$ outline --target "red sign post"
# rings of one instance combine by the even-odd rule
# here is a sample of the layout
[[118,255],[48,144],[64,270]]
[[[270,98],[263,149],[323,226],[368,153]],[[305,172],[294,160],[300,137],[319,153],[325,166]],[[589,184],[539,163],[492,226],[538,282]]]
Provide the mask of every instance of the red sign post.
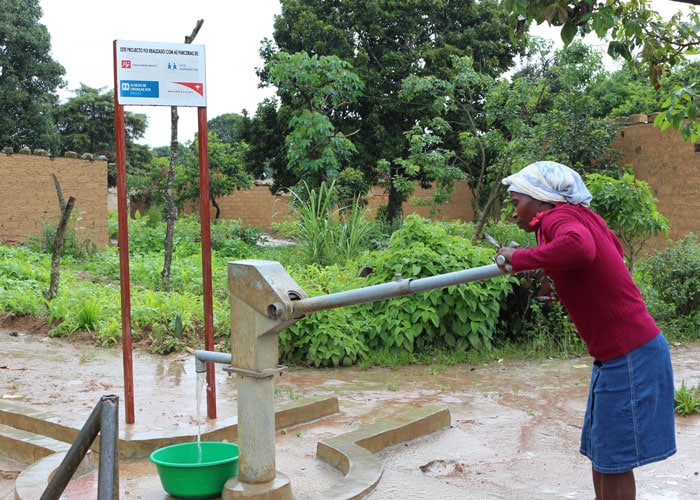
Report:
[[[198,108],[199,167],[200,177],[200,208],[205,348],[210,351],[214,349],[212,290],[210,215],[208,162],[208,130],[207,121],[204,47],[200,45],[126,41],[115,40],[113,46],[114,68],[115,127],[119,255],[120,271],[123,365],[125,393],[126,424],[134,423],[134,400],[129,263],[127,186],[126,177],[124,105],[185,106]],[[207,406],[209,418],[216,418],[216,399],[214,366],[210,362],[207,366]]]

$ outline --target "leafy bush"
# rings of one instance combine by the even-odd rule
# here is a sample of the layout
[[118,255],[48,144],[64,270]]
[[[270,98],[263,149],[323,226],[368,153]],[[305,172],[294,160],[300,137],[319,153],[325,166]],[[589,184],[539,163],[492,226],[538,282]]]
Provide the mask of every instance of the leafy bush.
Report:
[[593,196],[591,207],[601,216],[620,239],[629,268],[632,272],[637,257],[643,246],[650,237],[660,234],[668,234],[669,222],[656,208],[656,202],[647,183],[635,178],[632,174],[626,173],[619,179],[596,173],[586,174],[586,184]]
[[[367,310],[366,317],[371,319],[366,326],[367,344],[371,349],[387,348],[405,350],[412,352],[416,349],[424,352],[443,347],[460,350],[475,348],[491,348],[501,306],[511,289],[512,277],[500,277],[492,280],[479,281],[425,292],[418,295],[402,297],[366,305]],[[494,254],[492,250],[471,246],[467,239],[449,235],[443,226],[434,224],[415,215],[411,215],[406,218],[402,227],[394,233],[385,251],[372,253],[364,264],[372,270],[366,284],[376,284],[394,280],[398,274],[406,278],[421,278],[491,264]]]
[[635,274],[650,311],[667,335],[677,335],[681,338],[692,339],[700,338],[700,244],[696,235],[689,233],[685,238],[676,244],[662,251],[658,251],[641,261]]
[[[369,353],[362,332],[365,321],[360,308],[336,308],[315,313],[301,320],[279,333],[279,345],[280,357],[290,363],[303,364],[314,366],[348,366],[361,360]],[[305,292],[311,296],[323,295],[361,287],[365,283],[358,278],[356,269],[351,265],[342,269],[339,265],[324,267],[313,265],[293,270],[295,278]]]
[[[360,362],[372,352],[426,353],[447,348],[454,351],[475,348],[490,349],[495,332],[501,305],[510,289],[513,278],[504,276],[491,280],[479,281],[361,305],[318,312],[296,323],[280,333],[280,353],[284,360],[319,366],[338,366]],[[348,260],[345,266],[307,266],[290,272],[309,295],[329,294],[394,281],[399,273],[405,278],[421,278],[491,264],[494,253],[492,249],[472,247],[467,239],[448,234],[448,230],[459,233],[458,224],[434,224],[413,214],[407,217],[401,229],[394,234],[386,250],[365,255],[360,266]],[[360,268],[372,270],[366,278],[360,277]]]

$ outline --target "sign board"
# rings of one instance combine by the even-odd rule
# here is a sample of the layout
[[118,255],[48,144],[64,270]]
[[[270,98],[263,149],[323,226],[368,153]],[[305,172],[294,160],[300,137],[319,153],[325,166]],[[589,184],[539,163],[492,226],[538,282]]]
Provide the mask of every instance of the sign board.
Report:
[[206,107],[205,49],[203,45],[130,41],[117,40],[115,65],[117,78],[117,97],[119,105],[136,105]]

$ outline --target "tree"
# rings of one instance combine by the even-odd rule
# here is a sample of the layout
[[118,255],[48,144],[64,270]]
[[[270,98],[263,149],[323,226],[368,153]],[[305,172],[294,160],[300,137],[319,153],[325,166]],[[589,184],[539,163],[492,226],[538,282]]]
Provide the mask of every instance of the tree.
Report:
[[229,113],[218,116],[208,121],[208,130],[217,134],[217,135],[221,141],[232,145],[244,139],[241,136],[244,121],[247,115],[244,110],[244,114],[240,115],[235,113]]
[[662,110],[665,102],[675,89],[692,86],[700,73],[700,62],[688,60],[672,68],[670,74],[665,74],[658,91],[649,85],[647,76],[641,73],[638,67],[632,64],[625,64],[619,69],[601,78],[597,78],[592,87],[592,96],[599,107],[598,116],[623,117],[635,114],[649,114],[656,113]]
[[285,139],[287,154],[288,168],[295,172],[298,177],[314,188],[335,178],[340,170],[343,163],[348,161],[357,148],[348,137],[357,131],[345,134],[331,121],[333,116],[342,115],[344,108],[353,104],[364,89],[364,84],[348,67],[347,63],[334,56],[310,56],[304,52],[291,55],[280,50],[268,64],[270,81],[278,88],[278,92],[289,111],[289,132]]
[[[411,103],[420,102],[427,110],[416,128],[414,140],[431,141],[428,151],[423,149],[417,157],[412,150],[407,167],[417,158],[425,157],[425,170],[437,167],[443,175],[451,168],[459,168],[465,175],[473,194],[473,206],[477,221],[472,241],[479,239],[483,225],[497,213],[503,188],[500,181],[507,173],[518,170],[528,163],[543,159],[557,160],[583,171],[606,170],[613,164],[610,146],[617,128],[607,120],[596,116],[595,102],[590,95],[590,84],[603,70],[601,58],[582,44],[573,44],[563,50],[550,55],[547,47],[536,51],[533,60],[509,78],[497,79],[477,71],[468,57],[455,58],[452,65],[455,70],[450,78],[443,79],[432,76],[412,76],[404,80],[401,96]],[[446,178],[443,185],[450,186]]]
[[[376,180],[379,174],[376,165],[381,160],[389,193],[387,219],[393,220],[399,217],[407,193],[400,188],[407,182],[419,179],[432,182],[423,172],[407,172],[404,164],[395,160],[408,157],[410,144],[405,133],[411,131],[422,116],[423,107],[410,106],[398,96],[403,80],[413,74],[445,78],[454,70],[451,66],[452,56],[470,56],[478,70],[491,75],[499,74],[510,66],[518,48],[503,37],[506,30],[505,17],[498,11],[495,1],[466,2],[462,0],[391,2],[384,0],[351,0],[340,2],[329,2],[322,0],[282,0],[282,14],[276,18],[274,36],[277,49],[269,41],[261,52],[266,61],[270,61],[276,49],[291,54],[305,52],[311,56],[336,56],[349,64],[365,85],[365,91],[354,105],[349,105],[340,116],[334,116],[333,122],[340,130],[359,131],[351,140],[358,150],[356,156],[346,160],[346,165],[359,157],[363,163],[359,165],[369,180]],[[264,82],[269,82],[269,74],[264,70],[259,73]],[[288,104],[285,96],[280,96],[282,107]]]
[[59,100],[56,91],[64,84],[62,78],[65,72],[63,66],[51,58],[50,36],[45,26],[39,23],[42,13],[38,0],[2,0],[0,11],[0,145],[13,147],[17,150],[22,147],[39,148],[54,151],[58,145],[58,134],[52,119],[53,108]]
[[246,170],[256,178],[267,177],[274,177],[274,182],[271,187],[272,192],[294,185],[298,182],[298,178],[293,172],[286,168],[286,155],[285,138],[288,131],[288,120],[283,110],[278,110],[278,101],[273,98],[268,98],[259,104],[254,117],[242,116],[240,136],[249,146],[245,156]]
[[[249,189],[253,179],[245,170],[244,161],[247,145],[243,142],[233,145],[221,141],[215,133],[210,132],[208,137],[209,173],[209,182],[210,199],[216,210],[215,219],[219,218],[221,211],[215,199],[230,194],[235,190]],[[190,154],[186,156],[184,164],[176,171],[173,186],[176,201],[180,206],[187,201],[195,201],[199,199],[199,171],[198,144],[195,140],[190,147]]]
[[[115,156],[114,131],[114,102],[113,91],[104,88],[98,89],[81,84],[80,88],[74,90],[74,96],[56,107],[55,116],[56,124],[61,135],[60,153],[67,151],[74,151],[80,153],[86,152],[106,156],[109,161],[114,161]],[[147,118],[145,114],[126,112],[125,117],[125,127],[127,148],[133,146],[135,141],[143,137],[147,128]]]
[[622,243],[629,270],[633,271],[635,261],[639,253],[649,238],[658,234],[667,234],[669,229],[669,221],[656,208],[656,201],[652,195],[647,183],[637,179],[628,172],[618,179],[594,173],[586,175],[586,183],[593,197],[591,207],[605,220],[608,225],[617,235]]
[[[59,152],[74,151],[78,153],[91,153],[97,156],[103,156],[111,163],[115,161],[114,107],[113,90],[97,89],[81,84],[80,88],[74,91],[74,97],[68,99],[65,103],[57,105],[54,112],[54,117],[60,136]],[[147,128],[147,117],[143,114],[125,112],[125,132],[127,172],[137,175],[150,162],[151,154],[147,146],[136,144],[135,141],[143,137]],[[112,169],[109,173],[109,185],[116,185],[115,173]]]
[[[639,62],[646,70],[649,81],[654,89],[660,89],[662,75],[668,74],[672,68],[684,61],[688,55],[695,54],[700,46],[700,16],[694,9],[686,18],[679,12],[667,21],[663,21],[659,13],[651,9],[649,0],[614,0],[603,2],[592,0],[503,0],[502,4],[508,14],[516,36],[525,34],[528,23],[533,21],[539,24],[546,22],[551,26],[560,27],[561,37],[566,46],[577,36],[595,32],[599,38],[609,37],[608,54],[613,57],[621,57],[629,61]],[[700,123],[697,119],[697,108],[700,97],[694,85],[676,90],[663,105],[667,109],[655,120],[655,124],[665,129],[670,126],[682,132],[684,138],[693,142],[700,138]],[[696,0],[687,0],[683,2],[696,4]]]

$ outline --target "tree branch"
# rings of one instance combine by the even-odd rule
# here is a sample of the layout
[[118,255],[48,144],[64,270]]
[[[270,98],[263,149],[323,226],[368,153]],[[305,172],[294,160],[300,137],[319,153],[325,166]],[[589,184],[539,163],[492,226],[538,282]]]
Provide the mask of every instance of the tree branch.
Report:
[[205,20],[201,19],[199,20],[198,20],[195,27],[192,32],[189,36],[185,36],[185,42],[186,44],[190,44],[193,42],[197,35],[204,21]]

